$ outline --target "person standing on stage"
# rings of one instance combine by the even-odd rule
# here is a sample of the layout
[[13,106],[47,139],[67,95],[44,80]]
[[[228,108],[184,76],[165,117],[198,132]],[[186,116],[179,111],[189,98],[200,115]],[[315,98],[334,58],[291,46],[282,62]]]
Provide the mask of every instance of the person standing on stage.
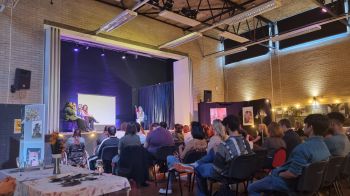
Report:
[[140,124],[142,127],[142,125],[144,121],[145,116],[144,113],[143,108],[140,106],[137,107],[135,104],[136,119],[136,122]]

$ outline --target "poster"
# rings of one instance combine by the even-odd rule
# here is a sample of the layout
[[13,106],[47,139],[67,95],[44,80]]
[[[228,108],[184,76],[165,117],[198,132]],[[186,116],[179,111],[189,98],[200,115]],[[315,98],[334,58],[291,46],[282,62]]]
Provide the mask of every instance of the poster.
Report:
[[41,138],[42,136],[42,121],[32,121],[32,138]]
[[22,129],[22,120],[20,119],[14,119],[14,134],[20,134]]
[[243,125],[246,126],[254,126],[254,118],[253,107],[251,106],[249,107],[244,107],[242,108],[243,120]]
[[227,112],[226,108],[210,108],[210,119],[211,125],[215,119],[219,119],[222,120],[227,116]]
[[39,166],[39,162],[41,155],[41,148],[27,148],[27,158],[26,163],[31,166]]

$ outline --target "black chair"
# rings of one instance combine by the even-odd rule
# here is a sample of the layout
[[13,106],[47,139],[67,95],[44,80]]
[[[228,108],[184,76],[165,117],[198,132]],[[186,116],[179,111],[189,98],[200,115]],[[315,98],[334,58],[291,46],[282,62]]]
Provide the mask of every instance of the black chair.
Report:
[[267,150],[256,150],[258,151],[254,151],[256,155],[256,167],[255,165],[256,170],[254,176],[256,179],[260,179],[266,176],[266,172],[263,169],[264,165],[267,155]]
[[[175,172],[179,173],[178,174],[178,179],[181,195],[183,195],[182,189],[181,180],[180,178],[181,174],[186,173],[188,174],[188,182],[189,186],[188,190],[190,193],[191,189],[193,191],[195,175],[195,173],[190,173],[184,171],[180,171],[172,170],[173,171],[169,171],[169,173],[167,181],[166,194],[167,195],[169,180],[170,179],[169,177],[170,173],[173,173],[175,177]],[[185,154],[185,156],[182,162],[183,163],[188,164],[193,163],[205,156],[207,152],[206,151],[202,151],[192,150]],[[193,178],[192,179],[192,174],[193,174]]]
[[103,160],[104,169],[105,173],[112,173],[112,161],[113,157],[117,155],[118,153],[118,147],[116,146],[105,146],[107,147],[103,147],[103,149],[101,151],[101,157],[98,157]]
[[117,175],[125,177],[129,179],[133,179],[137,184],[137,185],[141,185],[147,181],[148,179],[148,167],[149,169],[148,161],[149,159],[148,154],[146,149],[140,146],[128,146],[124,148],[121,152],[119,162],[117,163],[118,167],[117,171]]
[[345,157],[338,156],[332,157],[331,157],[328,163],[321,187],[321,189],[328,189],[330,195],[330,193],[332,185],[335,190],[337,195],[341,195],[341,192],[338,181],[337,180],[340,175],[343,163],[345,159]]
[[236,195],[238,195],[238,187],[240,183],[243,183],[246,191],[249,183],[249,181],[251,181],[256,170],[256,160],[257,162],[256,154],[249,154],[245,155],[242,155],[237,157],[233,160],[231,162],[229,168],[228,174],[227,176],[223,176],[221,175],[217,178],[209,179],[210,183],[210,191],[209,189],[210,196],[212,195],[212,189],[213,183],[217,182],[221,182],[224,186],[228,186],[232,184],[236,184]]
[[296,186],[295,193],[295,194],[300,195],[312,195],[316,193],[317,193],[321,186],[323,179],[324,174],[326,170],[328,163],[328,161],[319,161],[321,162],[316,162],[311,164],[305,168],[304,169],[302,174],[299,178]]
[[154,156],[153,168],[153,172],[155,184],[157,187],[157,181],[155,167],[157,164],[159,167],[159,172],[164,173],[165,173],[168,171],[167,164],[167,156],[172,155],[177,151],[177,147],[175,146],[164,146],[157,149],[157,150]]

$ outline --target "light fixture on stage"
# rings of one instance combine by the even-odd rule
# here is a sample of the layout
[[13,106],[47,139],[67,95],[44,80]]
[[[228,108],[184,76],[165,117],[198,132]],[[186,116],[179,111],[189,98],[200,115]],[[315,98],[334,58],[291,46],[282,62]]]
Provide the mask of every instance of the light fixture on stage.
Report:
[[73,51],[75,52],[79,52],[79,49],[78,48],[74,48]]
[[122,59],[125,60],[126,59],[126,55],[122,55]]
[[202,33],[196,32],[192,32],[194,33],[191,33],[179,38],[164,44],[159,47],[160,49],[167,48],[174,48],[180,45],[190,42],[199,38],[203,36]]
[[321,12],[327,13],[327,9],[325,8],[320,9],[323,11]]
[[101,57],[104,57],[105,55],[105,53],[101,53]]
[[309,33],[320,30],[323,28],[319,25],[313,25],[303,28],[290,32],[279,35],[277,35],[271,38],[272,41],[274,42],[283,40],[295,37]]
[[89,48],[89,46],[86,46],[85,49],[88,50]]
[[236,48],[225,51],[222,51],[215,54],[215,56],[216,58],[229,55],[245,51],[248,49],[245,47],[238,47],[240,48]]
[[113,30],[121,26],[135,18],[137,16],[137,12],[132,11],[127,9],[128,10],[125,10],[117,16],[110,21],[101,26],[96,32],[96,34],[97,34],[103,31],[106,32],[112,31]]

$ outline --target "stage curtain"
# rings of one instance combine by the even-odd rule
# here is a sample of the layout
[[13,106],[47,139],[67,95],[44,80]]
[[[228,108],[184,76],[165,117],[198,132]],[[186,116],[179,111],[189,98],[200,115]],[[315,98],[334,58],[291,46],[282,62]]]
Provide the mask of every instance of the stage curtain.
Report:
[[146,114],[146,119],[144,125],[147,130],[149,125],[154,122],[159,122],[158,123],[163,121],[167,123],[170,128],[172,129],[174,125],[174,91],[173,82],[166,82],[168,83],[163,83],[155,85],[139,88],[138,96],[138,100],[139,104],[144,110],[145,116]]

